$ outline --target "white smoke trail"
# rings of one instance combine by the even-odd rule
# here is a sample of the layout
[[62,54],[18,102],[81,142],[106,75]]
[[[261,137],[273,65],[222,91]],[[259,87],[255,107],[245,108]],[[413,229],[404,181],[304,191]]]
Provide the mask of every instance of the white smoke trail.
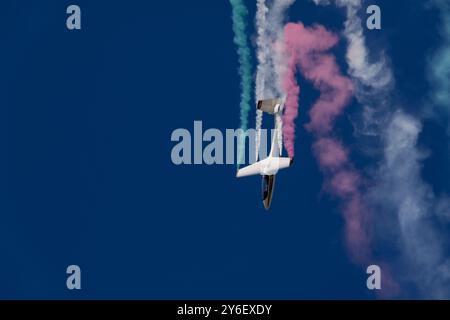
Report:
[[[266,62],[270,54],[269,42],[267,38],[266,21],[266,17],[268,10],[264,0],[257,0],[256,26],[257,32],[257,55],[258,63],[256,79],[256,90],[255,88],[256,101],[264,99],[264,97],[267,69],[267,64]],[[255,153],[258,161],[261,136],[261,131],[263,112],[257,109],[256,114],[256,151]]]
[[257,32],[257,56],[258,62],[256,80],[256,88],[255,92],[257,100],[265,98],[264,97],[265,92],[266,76],[271,70],[268,70],[267,59],[270,59],[271,50],[270,49],[270,42],[268,38],[268,34],[266,20],[267,14],[269,10],[266,5],[265,0],[257,0],[256,26]]
[[[267,5],[265,0],[257,0],[256,26],[257,32],[257,55],[258,63],[256,79],[256,90],[255,88],[256,101],[263,99],[278,98],[284,95],[281,86],[281,73],[284,65],[283,59],[280,55],[281,50],[275,50],[275,43],[282,43],[282,41],[277,41],[282,37],[284,24],[285,14],[287,10],[296,0],[276,0],[272,1],[270,7]],[[258,157],[258,152],[260,147],[263,112],[256,110],[256,154]],[[279,135],[279,141],[280,147],[282,142],[282,135]]]
[[401,273],[414,281],[418,287],[420,295],[426,298],[441,299],[450,298],[450,259],[448,255],[448,245],[447,238],[440,228],[439,222],[444,217],[448,217],[450,206],[448,198],[437,198],[433,192],[432,188],[421,179],[421,164],[426,155],[418,149],[417,142],[421,129],[421,122],[400,111],[393,113],[392,119],[383,137],[385,144],[385,158],[377,173],[377,185],[371,191],[370,197],[373,203],[377,204],[382,214],[376,222],[378,230],[396,230],[386,238],[394,246],[400,249],[400,260],[403,269]]
[[290,6],[294,4],[295,0],[274,0],[268,14],[267,21],[268,35],[270,42],[270,71],[267,76],[266,81],[270,86],[268,86],[266,93],[278,97],[276,98],[286,96],[282,86],[282,80],[285,70],[287,70],[287,63],[283,54],[284,50],[278,47],[285,42],[283,41],[284,31],[284,25],[286,18],[286,12]]

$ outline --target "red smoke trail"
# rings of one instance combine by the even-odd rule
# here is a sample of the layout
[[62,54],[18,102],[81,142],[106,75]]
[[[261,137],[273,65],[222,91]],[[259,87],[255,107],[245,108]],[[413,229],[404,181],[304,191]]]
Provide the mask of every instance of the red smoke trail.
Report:
[[300,88],[296,81],[296,64],[295,55],[291,54],[288,58],[288,67],[282,80],[282,84],[283,88],[287,95],[286,100],[285,106],[285,110],[283,116],[283,129],[284,145],[290,158],[294,157],[295,126],[295,120],[298,115],[298,111]]
[[298,110],[298,94],[300,90],[295,77],[298,68],[304,77],[313,83],[314,87],[320,91],[320,97],[309,112],[311,120],[307,125],[307,129],[312,132],[315,138],[313,150],[326,179],[326,189],[335,196],[342,200],[342,209],[345,222],[345,229],[346,243],[352,259],[358,263],[367,263],[370,258],[370,242],[368,233],[366,229],[367,221],[366,211],[360,191],[362,180],[358,172],[353,168],[348,156],[348,152],[343,146],[341,142],[332,135],[333,126],[336,119],[341,115],[351,99],[353,92],[352,82],[340,72],[334,56],[326,52],[338,43],[338,37],[319,25],[308,29],[302,24],[289,23],[285,26],[284,35],[284,47],[288,68],[283,77],[283,83],[284,89],[287,93],[286,108],[284,116],[284,135],[286,148],[290,156],[294,153],[293,145],[295,128],[294,123]]

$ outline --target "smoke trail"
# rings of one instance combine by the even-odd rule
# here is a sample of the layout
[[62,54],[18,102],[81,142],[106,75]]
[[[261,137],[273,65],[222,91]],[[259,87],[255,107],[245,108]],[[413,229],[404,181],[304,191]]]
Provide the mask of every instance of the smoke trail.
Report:
[[[264,99],[265,84],[266,80],[267,68],[266,61],[270,55],[269,42],[267,38],[266,21],[266,17],[268,10],[264,0],[258,0],[257,3],[256,24],[257,32],[257,56],[258,62],[256,80],[256,87],[255,89],[256,101]],[[263,112],[257,109],[256,114],[256,118],[255,122],[256,126],[256,156],[258,159],[258,152],[260,147],[261,131]]]
[[[361,20],[358,16],[358,12],[361,8],[361,0],[335,0],[337,5],[346,8],[347,17],[344,34],[348,42],[347,57],[350,73],[356,85],[356,97],[363,106],[363,116],[354,124],[358,138],[370,136],[376,139],[377,153],[381,152],[383,158],[373,177],[376,183],[369,191],[367,198],[372,208],[377,208],[377,217],[374,221],[377,238],[384,244],[390,243],[389,247],[398,252],[399,262],[395,265],[401,269],[399,273],[405,282],[414,281],[425,297],[449,297],[449,261],[445,254],[446,247],[439,231],[440,226],[435,222],[443,217],[450,217],[450,201],[446,198],[437,198],[430,187],[423,181],[420,175],[421,162],[424,158],[417,145],[417,139],[422,126],[419,121],[401,111],[394,112],[390,94],[394,87],[394,81],[388,61],[382,53],[378,62],[373,63],[369,62]],[[443,60],[440,71],[450,64],[450,60]],[[437,81],[447,88],[441,77],[436,77]],[[449,6],[441,0],[441,5],[448,10]],[[313,0],[317,3],[326,3],[326,1]],[[437,95],[444,96],[449,91]]]
[[258,62],[256,80],[256,85],[255,92],[257,100],[264,98],[266,78],[266,74],[268,73],[266,61],[270,58],[270,42],[267,36],[266,16],[267,16],[268,9],[265,3],[265,0],[257,0],[256,26],[257,32],[257,56]]
[[270,59],[268,62],[269,71],[266,77],[266,94],[270,95],[273,97],[280,97],[284,95],[284,92],[282,84],[282,76],[286,68],[287,68],[283,52],[279,46],[285,44],[282,40],[284,36],[284,24],[286,12],[295,1],[296,0],[274,0],[267,16],[267,25],[268,37],[270,40]]
[[439,0],[433,1],[439,10],[442,22],[441,27],[441,34],[443,42],[438,50],[434,54],[429,63],[428,77],[432,87],[431,98],[435,106],[442,108],[448,115],[450,112],[450,2]]
[[[381,132],[387,125],[391,117],[391,110],[390,93],[394,85],[394,79],[388,61],[382,52],[377,62],[370,62],[364,34],[362,21],[358,14],[361,8],[361,0],[335,0],[337,6],[346,8],[346,20],[343,34],[347,42],[346,60],[349,67],[348,71],[354,84],[356,98],[363,107],[353,118],[353,123],[356,138],[359,143],[359,149],[369,154],[375,160],[374,156],[383,154],[384,147],[381,138]],[[397,282],[393,279],[391,267],[383,262],[378,262],[383,271],[383,290],[378,294],[384,298],[396,296],[400,291]],[[374,208],[373,201],[367,200],[367,193],[362,196],[372,212],[377,212]],[[328,4],[328,1],[314,0],[318,4]],[[372,224],[380,219],[377,213],[378,219],[370,219]],[[372,238],[379,236],[376,232]],[[368,222],[361,220],[361,224]],[[371,232],[377,229],[372,227]]]
[[[362,112],[358,117],[357,121],[352,122],[356,131],[355,133],[362,141],[365,151],[372,145],[377,145],[377,141],[370,140],[370,144],[364,139],[370,137],[379,138],[382,128],[386,126],[389,118],[390,106],[390,93],[394,85],[394,81],[388,60],[382,51],[378,60],[374,62],[369,61],[369,57],[361,19],[358,14],[361,9],[361,0],[334,0],[337,6],[342,7],[346,9],[346,15],[345,28],[343,34],[347,41],[347,45],[346,59],[349,66],[349,72],[355,84],[355,95],[357,99],[363,106]],[[317,4],[329,4],[328,0],[312,0]]]
[[[285,75],[283,83],[285,89],[288,93],[287,107],[295,110],[298,106],[293,105],[299,101],[292,95],[299,91],[295,76],[297,67],[306,79],[312,82],[315,87],[321,93],[319,98],[310,111],[311,122],[306,126],[314,135],[316,140],[313,149],[320,166],[326,177],[326,188],[334,195],[342,200],[342,208],[346,226],[346,242],[353,260],[359,263],[367,262],[370,256],[370,240],[366,225],[367,216],[360,189],[362,185],[361,176],[353,167],[348,157],[348,152],[339,140],[333,137],[332,132],[334,121],[341,115],[351,98],[353,87],[351,81],[341,74],[334,57],[326,52],[337,44],[338,37],[321,26],[306,28],[301,24],[288,23],[285,28],[284,36],[286,55],[289,62],[289,68]],[[292,120],[285,118],[285,122]]]
[[[278,98],[284,96],[280,75],[284,67],[283,57],[279,54],[281,50],[277,50],[275,46],[278,40],[283,37],[283,24],[285,17],[285,13],[290,6],[296,1],[294,0],[273,0],[269,9],[264,0],[258,0],[257,4],[256,25],[258,34],[257,45],[258,66],[256,80],[256,100],[268,98]],[[257,132],[256,139],[256,146],[258,151],[260,143],[260,130],[262,122],[263,113],[257,110],[256,117],[256,128]],[[282,136],[280,134],[279,141],[281,147]]]
[[256,96],[262,98],[278,98],[282,93],[281,80],[277,71],[280,66],[280,59],[279,52],[275,47],[278,40],[283,37],[284,22],[287,9],[296,1],[294,0],[273,0],[269,8],[264,0],[258,0],[257,5],[256,24],[258,35],[257,45],[258,53],[258,66]]
[[[419,290],[419,295],[426,298],[445,299],[450,299],[450,249],[448,238],[443,231],[450,221],[450,199],[445,196],[436,196],[432,189],[421,177],[421,167],[426,154],[418,149],[418,137],[421,131],[421,125],[420,121],[398,110],[392,117],[387,130],[383,137],[385,146],[384,151],[385,159],[378,172],[379,182],[371,193],[372,201],[381,205],[382,210],[387,212],[386,219],[379,223],[379,228],[387,229],[395,225],[400,232],[400,243],[395,243],[401,252],[401,261],[405,267],[402,273],[407,273],[407,280],[412,279]],[[430,60],[428,74],[432,89],[431,95],[434,105],[441,108],[447,113],[450,105],[450,3],[446,1],[435,0],[434,2],[440,11],[442,20],[442,28],[443,44]],[[389,234],[388,238],[391,242],[399,236]],[[439,113],[439,110],[433,110],[432,113]]]
[[287,68],[284,72],[283,87],[286,94],[286,99],[285,110],[283,116],[283,135],[285,147],[290,158],[294,157],[295,124],[295,120],[298,116],[298,112],[300,88],[296,81],[296,68],[297,62],[295,48],[288,47],[284,49],[288,56]]
[[437,198],[434,194],[432,188],[421,179],[421,164],[426,154],[417,149],[417,140],[422,127],[419,121],[401,111],[396,111],[384,135],[385,145],[385,158],[382,165],[377,173],[378,182],[376,186],[371,192],[371,200],[378,205],[380,213],[377,225],[385,230],[390,230],[395,225],[395,231],[387,237],[392,247],[398,247],[400,251],[400,262],[402,269],[402,274],[416,283],[422,296],[435,299],[450,298],[450,259],[448,255],[449,249],[447,238],[440,228],[438,220],[450,220],[450,200],[446,198]]
[[[234,36],[234,43],[236,44],[239,58],[239,72],[241,79],[241,90],[240,117],[241,129],[245,132],[248,126],[248,114],[250,109],[252,78],[251,54],[246,33],[247,26],[246,21],[248,14],[247,9],[241,0],[230,0],[232,7],[232,16]],[[238,143],[238,167],[244,160],[245,135],[241,134]]]
[[[271,48],[270,71],[267,81],[271,86],[269,93],[277,97],[285,97],[287,94],[283,85],[283,75],[287,72],[288,68],[286,59],[283,47],[284,43],[283,39],[284,35],[284,23],[286,12],[295,1],[296,0],[275,0],[269,12],[268,19],[268,27],[269,37],[272,43]],[[284,115],[282,123],[283,125],[282,136],[279,137],[279,145],[284,140],[286,149],[289,157],[294,158],[295,125],[293,121],[290,123],[286,123]],[[292,140],[286,141],[285,137],[286,132],[291,133]],[[286,107],[284,114],[291,112],[287,106]]]

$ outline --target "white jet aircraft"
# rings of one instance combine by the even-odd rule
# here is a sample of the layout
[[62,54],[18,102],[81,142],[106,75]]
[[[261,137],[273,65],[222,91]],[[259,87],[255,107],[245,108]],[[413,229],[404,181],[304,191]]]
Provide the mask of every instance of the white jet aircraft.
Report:
[[[260,100],[257,105],[257,109],[270,114],[274,115],[275,121],[275,126],[273,134],[270,153],[268,157],[260,161],[258,161],[248,166],[238,170],[237,175],[238,178],[254,175],[262,175],[262,194],[264,207],[268,210],[270,207],[272,199],[275,181],[275,175],[277,174],[278,170],[290,167],[293,163],[293,159],[286,157],[281,157],[282,149],[282,121],[281,117],[284,107],[285,102],[284,99],[270,99],[268,100]],[[259,150],[257,150],[257,161],[259,158]]]

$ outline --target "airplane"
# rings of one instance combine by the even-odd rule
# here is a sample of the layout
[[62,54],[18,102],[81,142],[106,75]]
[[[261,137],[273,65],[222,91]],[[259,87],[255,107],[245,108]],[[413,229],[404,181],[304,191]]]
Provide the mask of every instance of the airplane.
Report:
[[[285,103],[285,99],[269,99],[267,100],[259,100],[257,104],[257,109],[274,116],[275,127],[273,133],[271,146],[271,150],[268,157],[260,161],[258,161],[248,166],[238,170],[236,176],[238,178],[260,174],[262,177],[262,192],[263,204],[266,210],[269,209],[272,201],[276,175],[278,170],[290,167],[293,163],[294,158],[285,157],[281,157],[282,149],[282,121],[281,117]],[[259,157],[259,150],[257,150],[257,161]]]

